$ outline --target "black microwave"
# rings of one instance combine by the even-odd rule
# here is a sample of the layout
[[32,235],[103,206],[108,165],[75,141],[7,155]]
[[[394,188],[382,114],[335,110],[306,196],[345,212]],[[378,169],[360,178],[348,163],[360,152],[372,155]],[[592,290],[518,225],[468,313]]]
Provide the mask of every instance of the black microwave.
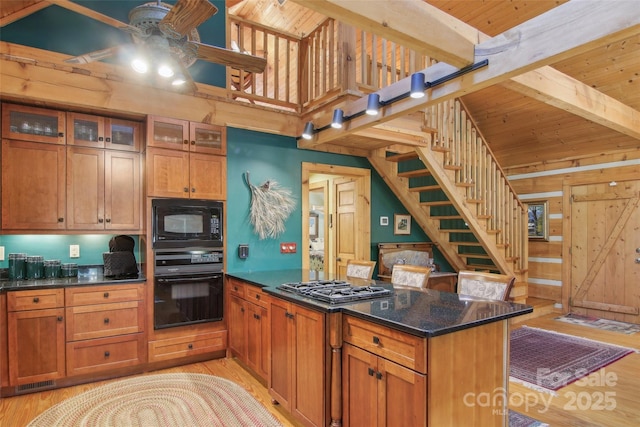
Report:
[[184,199],[152,199],[152,225],[153,229],[152,244],[153,249],[172,248],[202,247],[204,248],[223,247],[223,202],[219,201]]

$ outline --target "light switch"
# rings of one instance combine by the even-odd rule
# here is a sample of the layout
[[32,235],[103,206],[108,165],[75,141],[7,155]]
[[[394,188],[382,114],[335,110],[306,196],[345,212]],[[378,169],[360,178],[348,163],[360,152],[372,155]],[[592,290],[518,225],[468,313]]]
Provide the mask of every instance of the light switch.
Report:
[[4,246],[0,246],[0,261],[4,261],[5,259],[5,248]]
[[79,245],[70,245],[70,250],[69,254],[70,258],[79,258],[80,256],[80,249]]

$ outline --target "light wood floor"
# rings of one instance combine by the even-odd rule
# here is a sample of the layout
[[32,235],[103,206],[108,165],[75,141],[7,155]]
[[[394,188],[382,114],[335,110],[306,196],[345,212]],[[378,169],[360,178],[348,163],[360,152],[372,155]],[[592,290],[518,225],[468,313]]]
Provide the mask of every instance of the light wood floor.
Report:
[[[553,426],[596,426],[637,427],[640,423],[640,355],[636,353],[625,357],[604,369],[601,375],[593,374],[589,377],[589,385],[572,384],[559,390],[556,396],[546,393],[537,392],[515,383],[510,383],[510,408]],[[109,381],[95,383],[0,399],[0,427],[18,427],[26,425],[29,421],[52,405]],[[219,359],[153,372],[184,372],[205,373],[230,379],[249,391],[287,427],[298,427],[298,425],[272,404],[266,388],[232,359]],[[512,327],[519,327],[523,324],[634,348],[640,350],[640,334],[627,335],[619,333],[602,331],[552,320],[558,314],[550,314],[537,318],[529,319]],[[616,405],[612,411],[604,408]],[[610,385],[603,384],[607,378]],[[615,373],[616,379],[611,378]]]

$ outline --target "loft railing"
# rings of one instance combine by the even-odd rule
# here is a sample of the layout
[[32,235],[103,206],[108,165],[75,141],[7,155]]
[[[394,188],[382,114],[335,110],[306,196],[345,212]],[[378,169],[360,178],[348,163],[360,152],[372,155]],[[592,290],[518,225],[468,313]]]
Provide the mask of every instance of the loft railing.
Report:
[[254,74],[231,68],[228,74],[229,97],[258,104],[275,106],[300,112],[347,91],[368,93],[392,84],[425,67],[430,59],[409,49],[368,32],[328,19],[307,36],[303,38],[288,34],[229,15],[229,40],[235,42],[241,51],[246,51],[254,55],[266,57],[267,66],[263,74]]

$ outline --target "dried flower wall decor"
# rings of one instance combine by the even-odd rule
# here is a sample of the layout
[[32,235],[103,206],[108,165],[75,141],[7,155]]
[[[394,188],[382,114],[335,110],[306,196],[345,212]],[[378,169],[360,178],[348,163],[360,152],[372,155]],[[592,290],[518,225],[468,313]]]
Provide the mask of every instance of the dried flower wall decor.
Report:
[[268,180],[259,186],[252,185],[250,181],[250,175],[248,171],[245,174],[245,179],[251,191],[250,221],[254,228],[254,232],[258,235],[261,240],[268,238],[275,238],[282,234],[285,230],[285,221],[294,210],[296,203],[289,189],[280,187],[276,181]]

